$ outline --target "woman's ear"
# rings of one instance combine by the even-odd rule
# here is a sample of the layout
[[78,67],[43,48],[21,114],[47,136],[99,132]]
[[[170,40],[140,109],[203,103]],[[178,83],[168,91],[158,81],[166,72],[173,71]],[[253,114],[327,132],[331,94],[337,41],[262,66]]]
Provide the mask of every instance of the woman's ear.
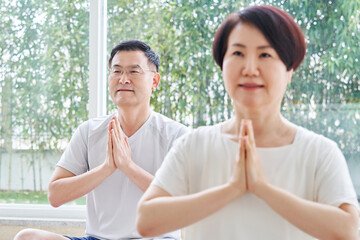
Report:
[[287,72],[288,76],[287,77],[287,83],[290,83],[292,79],[293,73],[293,68],[288,71]]

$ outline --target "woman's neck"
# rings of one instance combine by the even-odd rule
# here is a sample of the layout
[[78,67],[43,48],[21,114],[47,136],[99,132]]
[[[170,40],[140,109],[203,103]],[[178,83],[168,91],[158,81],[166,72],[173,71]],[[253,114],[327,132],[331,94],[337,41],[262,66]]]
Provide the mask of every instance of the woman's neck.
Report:
[[252,122],[254,133],[255,140],[257,147],[277,147],[291,144],[295,138],[296,132],[296,126],[283,118],[279,111],[266,112],[254,111],[235,111],[235,116],[228,121],[224,123],[222,130],[224,134],[229,134],[232,139],[238,138],[240,132],[241,122],[242,119],[250,119]]

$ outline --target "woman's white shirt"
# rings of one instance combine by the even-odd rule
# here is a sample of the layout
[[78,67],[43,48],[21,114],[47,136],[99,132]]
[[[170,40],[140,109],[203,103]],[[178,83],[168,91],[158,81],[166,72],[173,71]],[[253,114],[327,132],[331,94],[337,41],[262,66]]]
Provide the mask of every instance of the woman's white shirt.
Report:
[[[349,173],[345,159],[336,143],[329,139],[298,126],[297,131],[293,144],[274,148],[256,148],[262,163],[264,173],[270,183],[305,199],[335,206],[339,206],[343,203],[352,204],[358,208],[357,197]],[[221,124],[208,127],[202,127],[178,139],[166,157],[164,163],[158,171],[152,184],[159,186],[174,196],[187,195],[226,183],[230,178],[238,150],[238,144],[221,133]],[[183,234],[185,240],[212,239],[244,239],[248,240],[267,239],[293,239],[305,240],[314,238],[296,228],[271,209],[266,203],[248,191],[238,199],[230,203],[217,212],[184,229]]]

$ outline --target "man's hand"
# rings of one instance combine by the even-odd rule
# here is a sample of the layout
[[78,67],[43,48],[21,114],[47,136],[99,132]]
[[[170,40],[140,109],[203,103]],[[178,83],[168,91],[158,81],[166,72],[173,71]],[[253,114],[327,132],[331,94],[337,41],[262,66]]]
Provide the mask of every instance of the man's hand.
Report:
[[116,166],[114,160],[113,147],[111,135],[111,123],[109,124],[108,133],[108,139],[107,146],[106,159],[104,163],[104,166],[112,172],[116,170]]
[[120,129],[120,125],[116,117],[113,117],[110,123],[109,129],[110,127],[111,129],[111,138],[113,154],[113,157],[116,168],[117,168],[122,171],[126,168],[132,163],[131,154],[131,149],[128,143],[127,139],[122,133]]

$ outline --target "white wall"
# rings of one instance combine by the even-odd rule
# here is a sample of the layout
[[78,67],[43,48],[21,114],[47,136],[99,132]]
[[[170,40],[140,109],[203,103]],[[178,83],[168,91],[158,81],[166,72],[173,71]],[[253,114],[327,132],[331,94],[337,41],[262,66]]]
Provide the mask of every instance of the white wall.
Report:
[[[35,164],[35,173],[36,189],[34,186],[34,177],[33,168],[30,163],[31,159],[31,154],[27,151],[18,151],[12,153],[11,168],[11,181],[10,190],[41,190],[46,191],[48,183],[56,164],[60,158],[61,153],[53,152],[38,153],[34,154]],[[8,190],[9,176],[9,153],[2,153],[0,164],[0,190]],[[41,162],[41,171],[40,173],[39,165]],[[42,180],[40,185],[40,179]]]
[[[11,181],[11,185],[10,190],[34,190],[34,184],[33,169],[29,162],[30,162],[31,155],[25,151],[20,152],[12,153]],[[37,157],[35,161],[36,169],[35,167],[36,181],[36,190],[39,191],[40,189],[40,185],[39,164],[41,161],[41,166],[42,188],[43,191],[47,190],[47,186],[50,178],[55,168],[56,163],[57,163],[61,156],[61,153],[51,152],[47,152],[42,154],[37,154]],[[8,173],[9,153],[2,153],[2,157],[0,163],[0,190],[8,190],[8,179],[9,175]],[[354,186],[358,194],[360,193],[360,163],[353,161],[348,161],[348,165]]]

